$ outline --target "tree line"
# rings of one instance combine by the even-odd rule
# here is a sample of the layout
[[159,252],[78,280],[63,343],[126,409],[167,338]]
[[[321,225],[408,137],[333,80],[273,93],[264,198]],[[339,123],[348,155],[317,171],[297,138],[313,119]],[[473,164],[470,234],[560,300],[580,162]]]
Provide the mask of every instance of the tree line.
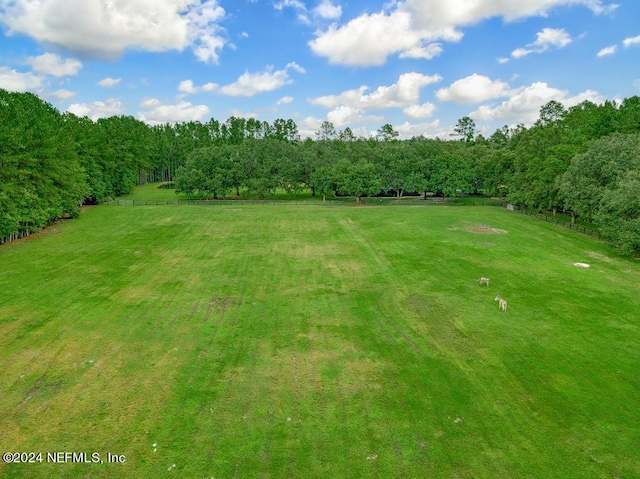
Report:
[[347,195],[357,198],[381,194],[401,197],[407,194],[450,196],[462,194],[482,194],[499,196],[516,205],[540,211],[564,212],[594,225],[603,236],[625,254],[640,254],[640,97],[635,96],[619,102],[607,101],[599,105],[586,101],[568,109],[553,100],[541,108],[538,120],[531,126],[502,127],[489,136],[481,135],[471,117],[460,118],[450,139],[430,139],[420,136],[398,141],[398,134],[389,123],[381,127],[373,137],[356,137],[349,128],[339,131],[329,122],[324,122],[314,137],[301,140],[295,121],[278,119],[271,123],[235,117],[222,122],[212,119],[206,123],[195,122],[150,126],[130,116],[117,116],[94,121],[61,112],[31,93],[11,93],[0,89],[0,242],[29,234],[60,218],[77,216],[81,205],[100,203],[129,192],[136,184],[174,180],[178,192],[217,200],[232,195],[267,198],[281,188],[291,192],[309,188],[314,196]]

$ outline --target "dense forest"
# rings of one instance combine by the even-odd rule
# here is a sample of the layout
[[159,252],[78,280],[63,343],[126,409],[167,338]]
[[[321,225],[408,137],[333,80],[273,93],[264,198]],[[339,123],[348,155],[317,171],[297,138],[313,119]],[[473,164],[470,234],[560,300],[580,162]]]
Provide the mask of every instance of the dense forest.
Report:
[[323,197],[339,193],[357,198],[381,194],[400,196],[411,194],[450,196],[462,194],[497,195],[518,206],[541,211],[564,212],[594,225],[601,235],[625,254],[640,255],[640,97],[636,96],[617,102],[608,101],[599,105],[586,101],[568,109],[553,100],[542,107],[537,121],[533,126],[502,127],[488,137],[481,135],[471,117],[460,118],[450,139],[428,139],[420,136],[401,141],[391,125],[382,126],[375,137],[357,138],[348,127],[338,132],[330,122],[324,122],[314,139],[300,139],[295,121],[278,119],[271,123],[234,117],[221,122],[211,119],[208,123],[192,122],[173,125],[149,126],[133,117],[119,116],[94,121],[57,110],[31,93],[11,93],[0,89],[0,243],[27,235],[60,218],[77,216],[81,205],[101,203],[130,191],[138,183],[175,180],[177,191],[219,200],[230,194],[263,198],[273,195],[279,187],[291,192],[306,188]]

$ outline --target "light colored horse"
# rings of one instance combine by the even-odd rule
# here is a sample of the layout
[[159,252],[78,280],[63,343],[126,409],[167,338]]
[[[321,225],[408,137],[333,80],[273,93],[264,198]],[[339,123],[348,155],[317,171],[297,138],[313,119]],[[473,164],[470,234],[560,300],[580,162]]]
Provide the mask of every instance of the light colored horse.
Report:
[[506,312],[507,308],[507,304],[506,300],[505,300],[498,295],[494,300],[499,302],[499,309]]
[[489,286],[490,280],[489,278],[485,277],[481,277],[477,282],[478,285],[487,284],[485,285]]

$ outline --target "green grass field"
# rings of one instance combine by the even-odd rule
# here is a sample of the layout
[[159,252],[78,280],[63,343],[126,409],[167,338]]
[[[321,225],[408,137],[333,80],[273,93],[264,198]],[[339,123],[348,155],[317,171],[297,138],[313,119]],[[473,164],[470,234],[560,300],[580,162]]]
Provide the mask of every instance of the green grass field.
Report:
[[[495,207],[440,206],[352,207],[235,205],[230,203],[217,206],[101,206],[84,209],[79,219],[64,222],[35,237],[0,247],[0,452],[43,452],[42,464],[0,464],[0,476],[11,478],[433,478],[640,478],[640,262],[617,257],[608,247],[589,237]],[[48,463],[47,452],[98,452],[103,463]],[[125,464],[107,463],[107,453],[126,456]],[[498,312],[496,293],[508,300],[508,312]],[[475,284],[481,275],[491,277],[490,287]],[[574,262],[589,263],[591,268],[575,267]]]

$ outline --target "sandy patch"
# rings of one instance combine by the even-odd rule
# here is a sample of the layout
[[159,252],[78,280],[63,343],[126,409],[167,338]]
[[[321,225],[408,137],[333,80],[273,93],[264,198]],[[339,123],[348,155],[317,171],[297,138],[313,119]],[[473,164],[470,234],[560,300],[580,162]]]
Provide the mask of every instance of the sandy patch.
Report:
[[454,227],[449,230],[459,231],[460,230],[465,231],[476,234],[504,234],[508,232],[503,229],[494,228],[488,225],[479,224],[477,225],[468,225],[460,227]]
[[238,306],[242,304],[242,296],[212,296],[207,303],[207,312],[209,315],[214,312],[217,313],[222,313],[226,312],[229,308]]

